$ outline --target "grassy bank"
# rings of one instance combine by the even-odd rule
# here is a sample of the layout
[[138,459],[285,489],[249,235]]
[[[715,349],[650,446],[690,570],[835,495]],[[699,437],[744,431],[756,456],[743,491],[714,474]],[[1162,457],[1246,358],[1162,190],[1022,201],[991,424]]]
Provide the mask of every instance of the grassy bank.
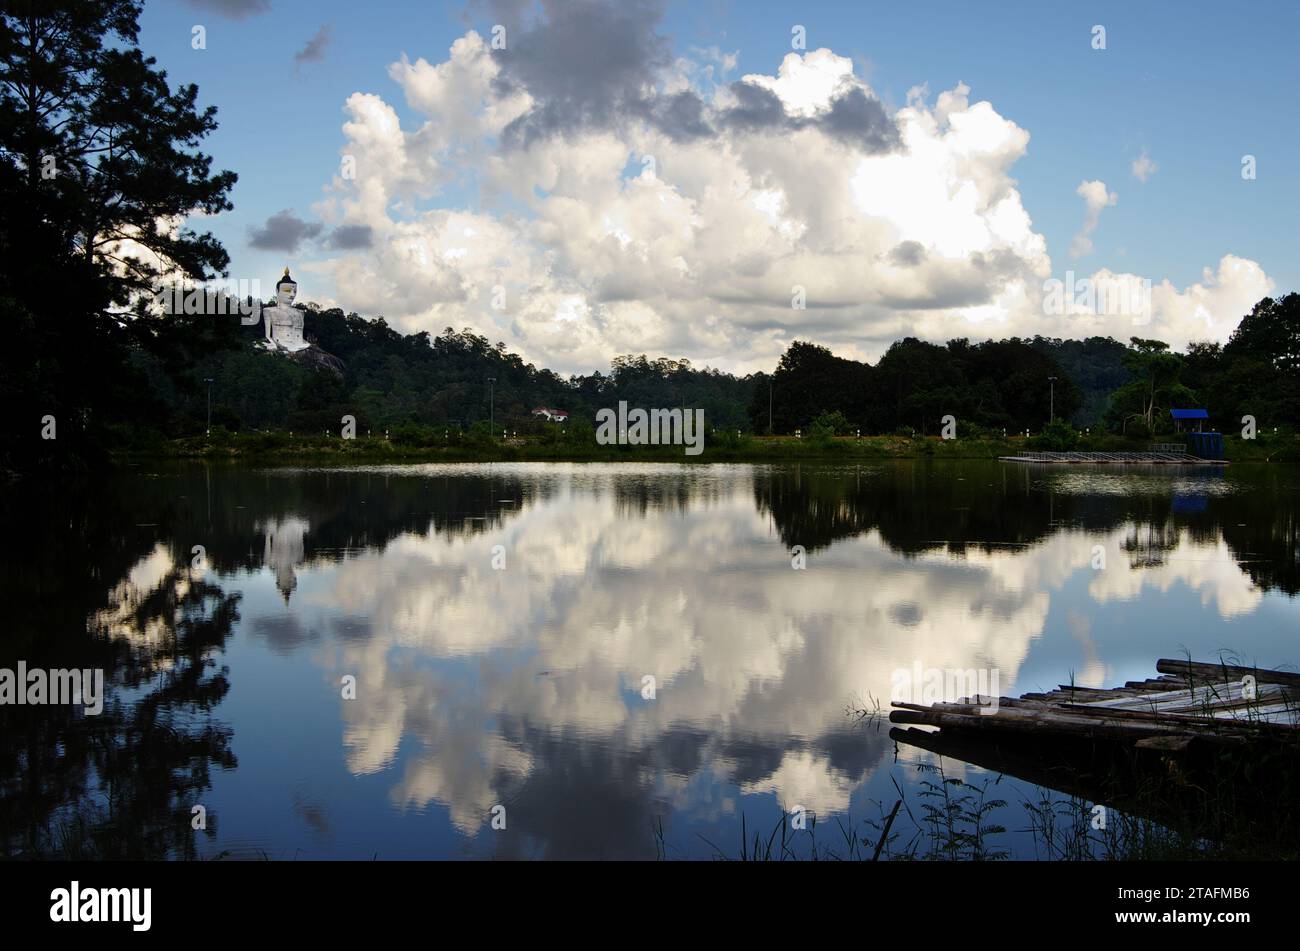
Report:
[[[567,461],[598,462],[791,462],[800,461],[849,462],[888,459],[992,459],[1021,452],[1051,449],[1040,437],[978,437],[944,440],[937,437],[890,436],[811,438],[710,434],[700,455],[687,456],[682,446],[601,446],[594,442],[540,435],[491,441],[448,432],[442,439],[408,440],[366,436],[346,440],[337,436],[276,433],[231,433],[215,430],[210,437],[190,437],[135,446],[115,453],[118,460],[181,459],[245,460],[261,464]],[[1300,462],[1300,437],[1263,435],[1256,440],[1225,439],[1229,461],[1248,462]],[[1150,441],[1128,440],[1110,435],[1082,436],[1074,448],[1083,451],[1141,451]]]

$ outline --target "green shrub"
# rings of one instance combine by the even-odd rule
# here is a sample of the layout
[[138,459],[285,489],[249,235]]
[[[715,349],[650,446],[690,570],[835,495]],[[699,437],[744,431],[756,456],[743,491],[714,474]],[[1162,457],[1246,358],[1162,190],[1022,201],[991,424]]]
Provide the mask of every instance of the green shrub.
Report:
[[841,435],[852,435],[855,431],[855,427],[844,415],[840,410],[823,412],[810,423],[810,436],[816,439],[820,432],[830,436]]
[[500,435],[501,427],[495,427],[485,420],[479,420],[470,427],[466,437],[466,444],[477,447],[490,447],[496,443],[496,437]]
[[1029,444],[1032,448],[1047,451],[1072,451],[1079,445],[1080,434],[1067,422],[1058,418],[1054,419],[1045,426],[1042,432],[1030,438]]
[[1130,439],[1149,440],[1153,434],[1152,429],[1146,424],[1145,420],[1139,418],[1135,418],[1127,421],[1122,434]]
[[399,446],[418,447],[423,448],[442,444],[446,441],[442,432],[436,432],[432,428],[418,424],[408,423],[393,427],[389,432],[390,441]]

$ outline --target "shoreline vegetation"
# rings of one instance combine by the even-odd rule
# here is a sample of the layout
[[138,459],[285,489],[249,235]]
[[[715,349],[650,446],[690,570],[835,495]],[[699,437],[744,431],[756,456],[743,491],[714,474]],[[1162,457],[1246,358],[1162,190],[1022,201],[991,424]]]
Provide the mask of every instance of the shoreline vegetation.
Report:
[[[703,453],[688,457],[682,445],[599,445],[589,438],[519,436],[499,440],[450,431],[404,432],[389,436],[359,436],[351,440],[327,434],[235,433],[216,430],[209,436],[188,437],[135,446],[112,453],[110,459],[125,464],[157,460],[245,460],[262,464],[287,464],[309,462],[364,463],[603,462],[713,463],[720,462],[776,463],[810,461],[833,463],[894,459],[977,460],[1055,448],[1042,437],[977,436],[944,440],[936,436],[814,436],[809,438],[712,433],[705,437]],[[1225,437],[1225,453],[1229,462],[1266,463],[1300,463],[1300,436],[1261,434],[1254,440]],[[1139,451],[1148,448],[1149,440],[1122,439],[1108,434],[1079,437],[1076,450],[1104,452]]]

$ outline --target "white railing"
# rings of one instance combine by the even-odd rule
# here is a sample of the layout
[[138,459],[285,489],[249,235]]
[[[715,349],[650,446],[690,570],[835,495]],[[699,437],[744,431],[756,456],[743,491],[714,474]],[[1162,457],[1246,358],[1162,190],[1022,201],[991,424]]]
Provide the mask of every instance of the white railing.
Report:
[[1157,451],[1137,452],[1095,452],[1073,451],[1052,452],[1032,451],[1019,453],[1009,458],[1040,462],[1136,463],[1149,462],[1194,462],[1199,460],[1187,453],[1180,445],[1168,451]]

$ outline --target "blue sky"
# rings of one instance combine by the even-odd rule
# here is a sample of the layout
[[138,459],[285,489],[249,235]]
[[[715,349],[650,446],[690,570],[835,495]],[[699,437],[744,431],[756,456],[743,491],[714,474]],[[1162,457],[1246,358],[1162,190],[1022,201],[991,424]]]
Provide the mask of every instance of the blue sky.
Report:
[[[907,104],[907,90],[926,83],[930,98],[965,82],[971,103],[986,99],[998,114],[1029,133],[1029,145],[1008,171],[1036,233],[1044,236],[1053,274],[1108,268],[1185,288],[1228,253],[1257,263],[1279,293],[1300,287],[1300,250],[1295,219],[1300,208],[1300,136],[1295,119],[1300,60],[1294,53],[1300,5],[1279,2],[1233,6],[1208,3],[934,3],[924,5],[861,3],[669,3],[654,28],[676,55],[698,58],[711,46],[738,58],[728,82],[750,73],[775,75],[790,47],[791,25],[806,26],[808,51],[823,47],[852,60],[854,76],[866,82],[890,114]],[[159,0],[146,5],[140,42],[176,82],[197,82],[202,103],[217,105],[220,129],[205,143],[217,166],[238,172],[233,211],[208,224],[232,254],[232,275],[273,279],[281,267],[323,255],[305,245],[292,253],[251,248],[250,231],[284,208],[311,222],[346,144],[344,103],[356,92],[376,94],[391,106],[409,131],[431,118],[411,110],[387,68],[402,55],[442,63],[452,43],[471,27],[487,37],[498,13],[456,4],[274,1],[237,19],[216,10],[259,8],[257,0]],[[1075,262],[1067,254],[1085,213],[1077,186],[1098,179],[1116,196],[1091,235],[1093,252]],[[419,207],[499,212],[504,205],[481,202],[472,161]],[[329,34],[320,58],[295,64],[293,58],[323,26]],[[303,297],[346,297],[325,272]],[[1144,184],[1134,176],[1131,165],[1144,151],[1157,167]],[[1245,153],[1256,156],[1257,180],[1243,182],[1240,164]],[[546,348],[517,326],[519,345],[544,357]],[[191,49],[193,25],[205,26],[207,49]],[[1091,48],[1093,25],[1106,29],[1106,50]],[[692,356],[715,357],[720,345],[704,343]],[[664,334],[663,345],[693,343],[684,335]]]

